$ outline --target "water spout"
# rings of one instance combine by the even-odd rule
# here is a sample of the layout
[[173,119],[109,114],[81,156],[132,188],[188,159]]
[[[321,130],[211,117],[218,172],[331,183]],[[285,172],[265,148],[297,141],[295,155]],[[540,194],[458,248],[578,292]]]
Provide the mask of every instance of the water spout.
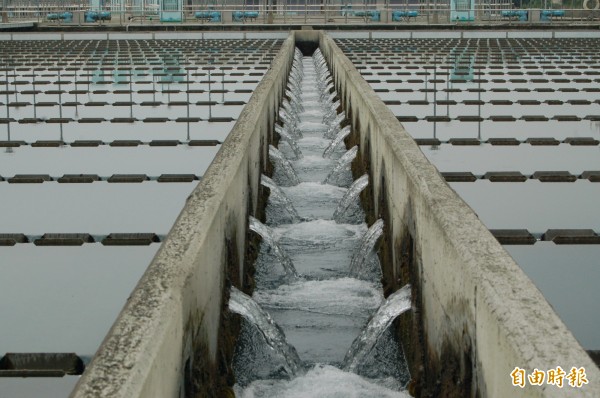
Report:
[[269,200],[275,209],[279,210],[281,209],[285,215],[279,215],[274,218],[279,220],[283,219],[288,223],[293,223],[298,222],[301,220],[293,204],[281,189],[273,180],[263,174],[261,177],[261,184],[265,187],[269,188],[270,192]]
[[299,180],[297,175],[294,169],[289,160],[285,158],[281,152],[273,146],[269,144],[269,158],[275,165],[283,174],[284,181],[280,181],[278,185],[287,186],[291,186],[299,184]]
[[264,241],[271,249],[280,262],[286,273],[286,275],[293,277],[297,277],[298,275],[293,263],[289,257],[280,247],[277,243],[270,228],[262,223],[251,215],[249,218],[249,228],[260,235]]
[[368,186],[369,178],[366,174],[355,180],[339,203],[333,215],[333,219],[338,223],[348,222],[350,220],[355,221],[357,214],[361,212],[360,206],[357,203],[358,195]]
[[386,301],[382,304],[358,337],[354,341],[348,351],[344,360],[344,370],[352,372],[355,372],[357,368],[368,356],[375,346],[378,340],[383,333],[398,316],[411,309],[411,288],[408,284],[388,297]]
[[342,174],[346,170],[350,165],[352,161],[356,158],[358,151],[358,147],[354,146],[343,155],[337,162],[335,166],[325,179],[324,182],[325,184],[329,184],[341,186],[348,186],[351,182],[344,181],[349,177]]
[[229,309],[232,312],[240,315],[258,328],[268,346],[278,354],[284,361],[284,368],[286,373],[291,377],[303,372],[302,362],[299,357],[294,347],[290,346],[287,342],[283,332],[272,319],[270,315],[263,310],[251,297],[232,287],[230,292]]
[[282,108],[279,109],[279,117],[281,121],[283,121],[284,124],[293,126],[294,128],[299,122],[299,120],[297,120],[297,115],[295,115],[288,113],[286,109],[282,107]]
[[374,223],[364,235],[360,246],[353,256],[350,265],[349,273],[353,276],[363,278],[372,272],[369,261],[371,256],[374,254],[376,245],[383,233],[384,223],[381,218]]
[[296,160],[301,158],[302,157],[302,153],[296,141],[285,127],[277,129],[276,128],[276,132],[280,135],[281,140],[286,142],[292,150],[295,156]]
[[331,155],[335,150],[343,141],[350,133],[350,129],[341,129],[333,140],[325,150],[322,157],[329,158]]
[[335,120],[331,123],[330,127],[326,133],[324,134],[324,138],[330,139],[334,139],[341,131],[347,131],[348,133],[352,130],[350,126],[346,126],[342,129],[340,129],[340,124],[345,118],[345,117],[344,113],[341,113],[341,114],[337,116]]

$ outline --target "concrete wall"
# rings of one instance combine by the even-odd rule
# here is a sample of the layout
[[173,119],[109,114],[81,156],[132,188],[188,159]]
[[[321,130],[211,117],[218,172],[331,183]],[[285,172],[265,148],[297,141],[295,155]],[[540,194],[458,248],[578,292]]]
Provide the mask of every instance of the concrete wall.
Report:
[[[185,206],[161,247],[73,392],[72,397],[109,397],[113,398],[150,397],[175,397],[190,393],[182,386],[214,382],[210,378],[197,380],[198,373],[216,373],[217,356],[222,309],[226,282],[243,280],[248,214],[255,214],[257,208],[260,176],[266,165],[267,147],[278,107],[282,97],[293,58],[294,41],[291,35],[284,44],[268,72],[257,88],[202,180],[190,196]],[[214,387],[204,385],[194,389],[209,391]]]
[[[406,334],[413,340],[407,342],[415,391],[432,396],[549,397],[583,396],[600,397],[600,372],[538,290],[472,211],[445,182],[392,113],[383,103],[329,36],[321,34],[320,46],[332,70],[337,89],[354,128],[364,166],[371,176],[372,218],[383,217],[386,224],[384,267],[387,293],[410,280],[413,284],[415,308],[408,321],[418,324]],[[549,385],[521,388],[512,386],[510,373],[517,366],[530,372],[534,369],[547,370],[560,366],[568,372],[572,366],[585,367],[590,383],[580,390],[566,386],[562,389]]]

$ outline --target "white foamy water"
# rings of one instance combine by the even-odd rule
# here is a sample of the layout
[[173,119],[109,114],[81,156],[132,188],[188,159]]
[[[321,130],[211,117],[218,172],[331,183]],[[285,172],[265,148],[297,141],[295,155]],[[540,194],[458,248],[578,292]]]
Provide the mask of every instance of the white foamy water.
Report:
[[320,108],[315,107],[306,109],[308,108],[305,107],[305,111],[301,116],[301,120],[304,121],[308,122],[312,122],[316,119],[322,118],[325,114],[323,111],[322,107]]
[[285,242],[288,245],[306,245],[319,247],[322,246],[331,246],[346,240],[357,240],[361,238],[367,230],[366,224],[353,225],[351,224],[339,224],[332,220],[317,219],[310,221],[293,224],[282,225],[273,229],[273,233],[276,240]]
[[411,396],[406,393],[392,390],[372,382],[355,374],[346,372],[332,366],[318,365],[302,376],[289,381],[275,380],[260,380],[254,382],[244,389],[236,386],[235,390],[236,396],[244,398],[263,398],[268,397],[291,398],[364,398],[368,397],[387,398],[406,398]]
[[328,127],[319,120],[315,120],[317,121],[302,121],[298,126],[299,129],[303,131],[310,132],[326,132]]
[[[273,187],[266,214],[267,220],[274,220],[272,229],[254,227],[266,236],[256,261],[255,287],[253,299],[285,333],[286,340],[296,351],[305,368],[313,366],[308,373],[289,380],[289,372],[282,372],[273,351],[260,342],[260,334],[255,327],[242,323],[241,342],[236,349],[236,395],[243,397],[406,397],[401,391],[410,377],[400,348],[392,332],[383,327],[374,333],[363,332],[384,302],[379,272],[359,272],[361,279],[350,277],[350,265],[357,249],[365,246],[364,240],[370,236],[357,196],[368,183],[368,177],[363,177],[344,201],[338,214],[352,208],[352,217],[333,219],[333,214],[352,183],[351,163],[356,156],[357,146],[347,152],[343,139],[351,132],[350,127],[339,128],[346,115],[337,113],[336,94],[329,91],[334,87],[323,59],[302,58],[296,54],[296,76],[288,87],[290,92],[280,115],[284,125],[279,127],[281,151],[271,156],[274,166],[273,181],[278,184],[283,180],[285,187]],[[378,260],[372,253],[377,241],[374,237],[373,244],[362,250],[364,259],[359,261],[380,271]],[[291,278],[283,272],[278,251],[286,254],[298,273],[297,277]],[[340,370],[351,359],[344,359],[350,348],[357,346],[360,355],[350,373]],[[278,207],[286,196],[284,207],[297,210],[299,217],[281,216]],[[281,174],[296,175],[300,183],[290,185]],[[357,336],[366,336],[364,344],[356,345]]]
[[[355,248],[360,246],[360,242],[367,230],[366,224],[337,224],[333,219],[326,220],[318,219],[312,221],[282,225],[272,230],[273,237],[277,242],[276,247],[287,254],[291,262],[295,265],[297,272],[310,278],[328,278],[347,275],[350,261]],[[271,261],[264,263],[270,269],[276,268],[277,264],[272,264],[272,261],[281,261],[277,258],[273,257]]]
[[335,207],[347,191],[345,188],[319,183],[321,182],[302,182],[295,186],[281,188],[287,197],[292,201],[300,217],[311,219],[332,219]]
[[312,312],[316,312],[329,315],[360,316],[366,320],[371,313],[381,305],[383,298],[380,286],[376,283],[345,277],[344,278],[323,280],[297,281],[293,283],[280,286],[276,289],[259,291],[255,292],[253,298],[264,308],[291,309]]

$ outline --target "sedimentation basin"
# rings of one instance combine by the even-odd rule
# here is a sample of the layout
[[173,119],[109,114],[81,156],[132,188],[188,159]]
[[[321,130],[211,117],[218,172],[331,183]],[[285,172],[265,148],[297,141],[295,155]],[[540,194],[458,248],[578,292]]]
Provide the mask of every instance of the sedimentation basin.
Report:
[[399,326],[413,379],[423,394],[467,396],[536,396],[570,396],[575,390],[530,386],[516,390],[508,376],[516,366],[530,370],[572,366],[585,367],[590,384],[575,392],[582,396],[600,396],[599,371],[537,289],[467,205],[453,192],[398,121],[329,36],[317,31],[297,31],[288,38],[197,187],[109,333],[73,393],[73,397],[104,396],[108,397],[206,395],[218,394],[233,339],[225,309],[229,284],[245,289],[249,264],[248,215],[259,215],[263,194],[260,188],[260,175],[268,166],[267,145],[272,141],[278,106],[284,94],[295,45],[308,52],[318,46],[327,59],[354,133],[350,140],[360,145],[360,160],[354,164],[356,174],[367,171],[373,184],[363,199],[370,219],[382,217],[387,225],[381,253],[387,295],[409,281],[413,287],[414,312],[403,316]]

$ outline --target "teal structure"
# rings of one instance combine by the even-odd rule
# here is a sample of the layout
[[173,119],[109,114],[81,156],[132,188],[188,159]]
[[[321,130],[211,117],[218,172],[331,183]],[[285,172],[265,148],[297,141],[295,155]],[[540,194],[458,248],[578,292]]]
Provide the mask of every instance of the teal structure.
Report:
[[475,17],[475,7],[474,0],[450,0],[450,15],[451,21],[456,22],[469,22],[474,21]]
[[183,17],[182,13],[183,5],[183,0],[163,0],[159,2],[160,22],[182,22]]

